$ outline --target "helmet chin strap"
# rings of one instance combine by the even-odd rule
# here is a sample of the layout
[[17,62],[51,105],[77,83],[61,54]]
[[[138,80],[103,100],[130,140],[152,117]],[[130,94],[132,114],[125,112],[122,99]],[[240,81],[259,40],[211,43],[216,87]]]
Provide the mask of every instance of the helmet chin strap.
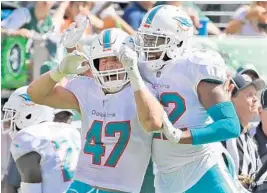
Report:
[[113,94],[121,90],[123,87],[121,87],[123,86],[119,87],[105,88],[103,89],[106,94]]
[[155,61],[148,61],[148,66],[150,65],[152,66],[154,65],[155,67],[147,67],[152,71],[157,71],[163,69],[167,64],[172,62],[172,59],[167,56],[167,54],[165,54],[163,58],[164,59],[159,59]]
[[113,94],[118,92],[122,90],[125,86],[129,84],[129,82],[125,84],[125,85],[113,87],[107,88],[103,88],[104,93],[107,94]]

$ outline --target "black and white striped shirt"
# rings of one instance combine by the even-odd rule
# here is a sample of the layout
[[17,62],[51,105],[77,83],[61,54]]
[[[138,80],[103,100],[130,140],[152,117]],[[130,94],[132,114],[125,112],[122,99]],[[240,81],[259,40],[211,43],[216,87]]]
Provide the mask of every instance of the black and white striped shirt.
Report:
[[247,133],[242,133],[239,137],[222,142],[224,146],[228,151],[232,157],[233,158],[236,169],[237,175],[243,175],[248,176],[253,179],[260,168],[262,166],[259,155],[257,145],[251,136]]

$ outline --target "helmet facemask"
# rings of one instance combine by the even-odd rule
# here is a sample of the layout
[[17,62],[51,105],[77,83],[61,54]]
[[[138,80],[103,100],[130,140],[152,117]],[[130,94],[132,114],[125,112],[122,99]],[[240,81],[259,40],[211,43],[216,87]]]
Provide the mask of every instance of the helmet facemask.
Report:
[[[100,61],[101,59],[94,59],[93,61],[92,68],[92,72],[94,76],[97,83],[98,84],[104,89],[108,91],[109,93],[113,93],[118,91],[122,89],[129,81],[126,70],[122,67],[117,67],[120,66],[115,64],[111,65],[109,63],[109,69],[100,69]],[[105,58],[101,58],[104,60],[106,60]],[[115,63],[119,62],[117,61],[118,62],[113,62]]]
[[4,115],[2,120],[1,121],[1,125],[2,133],[5,134],[10,134],[16,131],[15,117],[17,116],[17,111],[14,109],[9,108],[4,106],[3,111]]
[[143,33],[139,31],[135,42],[135,46],[137,53],[138,51],[139,56],[142,56],[142,61],[146,62],[147,66],[150,70],[155,71],[160,69],[164,66],[165,62],[165,58],[168,52],[168,49],[171,47],[175,40],[173,36],[169,35],[160,34],[144,33]]
[[[145,56],[145,61],[148,69],[155,71],[169,65],[174,60],[178,60],[182,59],[187,55],[188,39],[193,36],[193,25],[191,20],[187,13],[180,8],[170,5],[159,5],[150,10],[146,14],[143,18],[138,31],[135,43],[136,50],[141,56]],[[156,53],[156,57],[150,56],[153,52]],[[153,42],[150,40],[154,38]],[[140,59],[142,62],[142,58]]]

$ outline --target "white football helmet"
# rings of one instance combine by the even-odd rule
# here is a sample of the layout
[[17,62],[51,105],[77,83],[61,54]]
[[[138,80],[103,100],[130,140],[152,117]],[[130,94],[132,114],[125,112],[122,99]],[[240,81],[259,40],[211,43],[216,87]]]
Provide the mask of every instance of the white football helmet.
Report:
[[90,48],[83,47],[83,52],[88,56],[92,73],[96,81],[100,86],[108,91],[108,92],[113,93],[119,91],[123,86],[129,82],[129,80],[126,71],[123,67],[115,69],[100,71],[99,68],[99,59],[107,57],[116,56],[113,52],[119,52],[120,48],[122,44],[126,44],[134,49],[134,43],[132,38],[125,32],[120,29],[116,28],[109,28],[111,29],[106,29],[101,32],[91,43]]
[[27,86],[23,86],[15,90],[11,95],[8,100],[4,105],[3,108],[4,116],[1,122],[2,122],[2,133],[7,134],[13,135],[17,132],[17,128],[20,129],[43,122],[44,121],[53,121],[54,116],[53,111],[54,113],[54,109],[50,107],[36,104],[32,102],[28,94],[27,93]]
[[193,37],[194,29],[193,23],[188,14],[180,8],[175,6],[169,5],[159,5],[150,10],[143,18],[142,22],[138,30],[135,41],[135,48],[139,55],[140,56],[145,56],[145,61],[147,66],[150,70],[155,71],[161,69],[165,65],[167,60],[178,59],[184,57],[190,44],[189,43],[190,39]]

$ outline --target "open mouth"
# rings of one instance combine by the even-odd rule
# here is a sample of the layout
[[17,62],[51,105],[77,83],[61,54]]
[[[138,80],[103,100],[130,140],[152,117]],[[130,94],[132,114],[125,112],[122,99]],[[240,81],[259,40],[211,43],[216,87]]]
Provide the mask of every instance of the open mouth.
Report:
[[150,60],[158,60],[161,56],[162,52],[155,52],[153,53],[146,53],[147,59]]
[[117,80],[117,75],[115,73],[114,75],[110,75],[105,77],[106,81],[110,81]]
[[152,54],[154,55],[150,54],[148,56],[148,60],[156,60],[157,59],[156,55]]

